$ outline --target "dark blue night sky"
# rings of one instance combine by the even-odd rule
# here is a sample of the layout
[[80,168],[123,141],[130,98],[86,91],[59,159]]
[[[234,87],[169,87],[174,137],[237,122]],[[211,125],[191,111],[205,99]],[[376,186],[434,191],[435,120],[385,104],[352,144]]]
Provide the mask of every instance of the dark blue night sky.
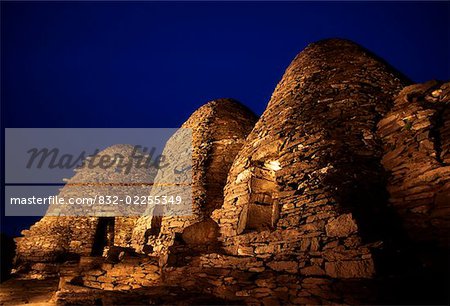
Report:
[[[196,3],[158,2],[1,2],[1,86],[2,128],[11,127],[177,127],[197,108],[209,100],[222,97],[236,98],[259,114],[263,111],[275,86],[290,62],[307,44],[324,38],[339,37],[354,40],[383,58],[414,81],[421,82],[432,79],[450,79],[449,50],[450,2],[315,2],[288,2],[282,3],[260,2],[200,2]],[[32,221],[28,218],[10,218],[3,218],[2,231],[15,235]]]

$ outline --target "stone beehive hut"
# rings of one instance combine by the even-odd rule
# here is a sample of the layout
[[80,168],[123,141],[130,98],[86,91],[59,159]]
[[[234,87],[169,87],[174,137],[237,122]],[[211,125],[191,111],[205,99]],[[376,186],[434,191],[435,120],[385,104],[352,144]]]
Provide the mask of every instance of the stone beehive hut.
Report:
[[[92,256],[97,236],[106,245],[132,246],[139,254],[129,251],[116,258],[91,265],[90,259],[82,258],[75,274],[69,265],[66,281],[83,286],[79,293],[62,279],[58,299],[72,304],[97,303],[104,293],[100,290],[86,294],[86,287],[116,291],[145,287],[151,301],[161,302],[177,288],[176,299],[185,301],[186,292],[200,296],[218,297],[227,301],[254,305],[366,304],[416,303],[447,300],[446,293],[448,256],[431,254],[443,249],[428,248],[429,244],[414,244],[403,235],[403,228],[413,240],[438,243],[448,249],[450,136],[449,85],[435,82],[405,87],[409,83],[392,68],[363,48],[347,40],[331,39],[311,44],[294,59],[276,88],[266,109],[258,121],[252,112],[237,102],[229,99],[215,100],[199,108],[168,141],[163,153],[174,167],[158,170],[153,187],[126,192],[148,195],[168,195],[179,192],[164,185],[188,186],[190,191],[189,210],[179,212],[169,206],[152,206],[140,218],[56,217],[44,217],[18,240],[19,256],[37,261],[59,254],[72,252]],[[94,170],[87,172],[79,171],[69,183],[79,182],[79,175],[98,182],[120,181],[120,174]],[[91,190],[89,186],[72,184],[63,188],[61,194],[94,195],[99,189]],[[134,172],[136,182],[152,180],[154,174]],[[142,298],[127,290],[121,304]],[[186,152],[193,164],[185,165]],[[431,259],[434,268],[425,267]]]
[[372,277],[375,271],[371,253],[366,244],[381,238],[373,221],[377,218],[373,213],[379,211],[385,203],[381,168],[379,162],[382,152],[375,133],[377,122],[389,109],[393,97],[405,84],[391,68],[354,43],[343,40],[330,39],[311,44],[294,59],[276,88],[266,109],[233,163],[225,189],[225,199],[222,208],[213,212],[213,218],[219,225],[224,248],[231,254],[254,256],[267,259],[269,266],[279,271],[298,271],[303,275],[326,275],[337,278],[361,278]]
[[[71,254],[84,256],[101,255],[105,247],[114,245],[126,247],[130,245],[132,231],[139,212],[134,212],[123,206],[86,206],[82,205],[60,206],[55,205],[49,207],[46,215],[29,229],[22,232],[23,237],[16,238],[18,263],[23,262],[52,262],[62,260]],[[69,198],[92,198],[99,196],[123,197],[130,194],[139,195],[146,195],[150,192],[148,184],[152,182],[156,174],[156,168],[131,167],[127,173],[121,166],[127,164],[134,151],[134,147],[130,145],[114,145],[102,151],[96,155],[97,161],[103,156],[108,156],[112,158],[124,158],[115,165],[107,167],[100,166],[98,162],[94,162],[91,166],[87,166],[89,158],[83,167],[76,169],[76,173],[61,190],[58,196],[68,201]]]
[[449,248],[450,226],[449,212],[450,206],[450,85],[433,81],[428,83],[409,86],[402,90],[395,100],[394,106],[378,125],[378,133],[383,142],[385,153],[382,160],[382,164],[390,175],[387,188],[390,194],[390,201],[400,216],[407,231],[411,238],[419,242],[436,242],[442,247]]
[[[246,137],[253,127],[256,121],[256,117],[251,111],[235,100],[227,99],[220,99],[208,103],[194,112],[181,128],[192,130],[192,214],[185,216],[174,216],[166,212],[165,217],[153,216],[145,216],[140,219],[134,231],[134,235],[138,251],[144,245],[144,251],[159,255],[166,254],[171,248],[171,254],[190,252],[194,249],[202,249],[210,247],[217,241],[218,229],[217,224],[209,218],[212,212],[223,204],[223,191],[228,171],[237,153],[243,145]],[[167,156],[175,156],[180,154],[180,139],[171,138],[166,145],[163,154]],[[162,171],[157,174],[155,184],[167,178]],[[168,259],[163,257],[163,262]],[[172,261],[177,261],[174,256]]]

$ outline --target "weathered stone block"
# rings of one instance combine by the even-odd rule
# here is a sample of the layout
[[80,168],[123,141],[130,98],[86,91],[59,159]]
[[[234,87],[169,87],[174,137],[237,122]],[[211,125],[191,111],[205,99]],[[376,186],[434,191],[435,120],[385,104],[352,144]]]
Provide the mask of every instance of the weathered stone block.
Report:
[[297,273],[298,269],[298,263],[293,261],[272,261],[274,262],[270,262],[266,265],[269,266],[272,270],[279,271],[283,271],[291,273]]
[[357,260],[347,261],[325,262],[325,268],[326,274],[334,278],[372,278],[375,274],[375,269],[373,261],[370,259],[366,260]]
[[308,276],[317,275],[317,276],[324,275],[325,273],[325,272],[320,266],[316,265],[311,265],[313,266],[308,266],[300,269],[300,274]]
[[325,228],[326,228],[326,232],[329,237],[346,237],[356,232],[358,228],[356,223],[352,216],[352,214],[344,214],[328,222],[328,223]]

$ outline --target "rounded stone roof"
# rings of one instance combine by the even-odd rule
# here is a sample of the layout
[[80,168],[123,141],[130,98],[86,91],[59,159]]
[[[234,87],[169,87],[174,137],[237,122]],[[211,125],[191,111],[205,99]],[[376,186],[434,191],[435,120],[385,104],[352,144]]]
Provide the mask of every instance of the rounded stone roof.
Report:
[[[166,211],[166,215],[158,226],[161,226],[161,240],[167,239],[167,241],[157,243],[170,245],[175,232],[182,232],[186,227],[209,218],[212,211],[223,204],[223,189],[229,169],[236,155],[244,143],[246,137],[253,127],[257,119],[253,112],[237,101],[232,99],[217,99],[206,104],[195,111],[182,125],[180,130],[189,129],[192,136],[189,140],[186,136],[176,134],[168,141],[163,152],[165,156],[171,159],[176,163],[179,157],[186,146],[185,141],[192,141],[192,167],[190,172],[192,193],[192,212],[185,216],[176,216]],[[141,245],[146,231],[151,227],[152,212],[138,220],[134,233],[134,237],[137,245]],[[166,181],[171,174],[166,171],[160,171],[155,180],[155,184],[161,181]],[[153,189],[156,193],[167,192],[167,187],[159,190]]]
[[[92,247],[99,217],[104,216],[134,216],[139,215],[139,207],[135,212],[133,206],[127,205],[98,205],[93,206],[85,205],[50,205],[45,216],[29,229],[23,232],[24,237],[18,238],[17,247],[18,258],[34,261],[52,261],[62,254],[71,252],[86,255],[90,254]],[[132,157],[135,149],[133,145],[117,144],[109,147],[86,159],[84,165],[76,169],[73,177],[66,180],[66,184],[60,191],[58,198],[64,198],[68,202],[69,198],[78,199],[85,199],[97,197],[124,197],[128,195],[149,195],[151,187],[148,183],[153,181],[156,174],[156,168],[130,167],[127,171],[117,163],[101,167],[98,161],[102,156],[108,156],[112,159],[121,160],[121,165],[126,165]],[[116,244],[127,243],[122,241],[120,235],[116,233]],[[117,230],[128,230],[131,234],[131,230],[117,225]],[[89,161],[94,158],[93,163],[89,165]],[[122,217],[126,219],[135,217]]]
[[[224,193],[225,197],[223,207],[213,212],[213,219],[219,224],[224,247],[233,253],[239,253],[239,247],[259,242],[261,236],[268,241],[287,239],[282,235],[273,234],[280,230],[293,229],[298,230],[314,228],[318,234],[318,242],[323,244],[335,239],[332,228],[345,219],[347,224],[344,236],[354,234],[360,216],[372,211],[382,195],[376,195],[380,190],[381,170],[379,162],[381,151],[375,132],[378,119],[390,109],[393,96],[405,86],[406,81],[392,68],[360,46],[347,40],[330,39],[311,44],[294,58],[274,91],[266,109],[248,137],[245,144],[237,156],[230,171]],[[271,228],[273,237],[269,238],[264,235],[252,236],[259,223],[263,224],[256,232]],[[364,217],[365,227],[371,228],[370,222]],[[281,253],[292,251],[278,249]]]

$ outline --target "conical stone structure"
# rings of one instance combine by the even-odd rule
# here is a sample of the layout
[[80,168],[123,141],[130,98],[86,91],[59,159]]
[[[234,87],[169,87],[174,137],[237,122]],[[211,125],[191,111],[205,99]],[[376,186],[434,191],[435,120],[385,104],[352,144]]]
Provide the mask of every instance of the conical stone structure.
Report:
[[[349,41],[332,39],[311,44],[295,58],[277,87],[265,112],[254,127],[255,115],[235,101],[224,99],[213,101],[198,109],[182,127],[192,131],[192,136],[178,132],[168,141],[163,154],[176,166],[158,172],[152,190],[146,189],[144,194],[163,195],[168,189],[157,187],[167,182],[188,183],[192,190],[189,214],[177,215],[167,208],[159,211],[167,214],[162,218],[151,216],[157,209],[152,206],[137,222],[132,234],[132,247],[148,256],[119,248],[115,258],[81,258],[78,272],[69,267],[61,275],[58,302],[73,304],[95,304],[110,297],[100,290],[86,291],[87,287],[106,290],[126,290],[118,304],[140,301],[186,301],[186,293],[202,298],[192,303],[215,302],[214,296],[229,304],[269,305],[368,304],[442,304],[446,302],[448,254],[430,246],[429,241],[445,242],[448,237],[448,186],[449,138],[448,85],[437,82],[404,87],[407,82],[390,67],[364,49]],[[33,234],[24,237],[38,252],[60,248],[65,253],[68,244],[80,247],[79,228],[91,235],[102,223],[97,218],[79,218],[69,226],[77,230],[69,231],[63,217],[58,217],[58,226],[52,224],[50,216],[37,223],[43,230],[32,229]],[[427,242],[418,246],[402,236],[401,218],[411,238]],[[192,167],[187,167],[181,156],[187,151],[192,152]],[[130,228],[127,224],[122,238],[118,240],[129,246]],[[171,180],[175,171],[184,177],[181,181]],[[135,224],[131,218],[121,218],[128,224]],[[114,238],[120,219],[115,218]],[[76,194],[90,192],[71,189]],[[146,286],[138,295],[135,289]],[[394,219],[394,211],[399,213],[399,219]],[[52,231],[59,236],[51,240]],[[92,253],[87,242],[87,255]],[[94,177],[103,177],[100,170]],[[140,293],[149,293],[148,299]]]
[[[69,257],[78,256],[101,256],[105,247],[115,246],[129,247],[133,227],[140,213],[128,210],[130,206],[122,205],[100,205],[93,206],[79,205],[50,206],[45,216],[28,230],[22,231],[23,237],[16,238],[17,251],[16,259],[17,265],[38,262],[45,262],[49,263],[63,261]],[[153,182],[156,172],[156,168],[149,168],[132,166],[128,170],[120,166],[129,165],[130,160],[136,156],[135,147],[128,145],[114,145],[87,159],[82,167],[75,169],[76,173],[71,179],[66,180],[66,184],[57,196],[65,199],[67,204],[68,199],[91,199],[108,196],[122,198],[128,195],[149,195],[151,187],[149,183]],[[117,164],[105,167],[96,162],[89,165],[89,160],[93,158],[98,161],[103,156],[109,156],[112,160],[117,157]]]
[[[424,84],[417,84],[406,87],[396,98],[394,106],[378,125],[378,133],[383,142],[385,152],[382,163],[389,175],[387,188],[390,194],[390,202],[399,214],[410,237],[417,242],[426,242],[427,246],[422,249],[431,249],[432,244],[449,249],[450,245],[450,119],[450,83],[442,83],[435,81],[431,81]],[[440,253],[443,251],[434,251]]]
[[327,275],[334,278],[371,278],[376,271],[368,244],[381,240],[377,215],[386,203],[380,161],[382,150],[375,132],[377,122],[390,108],[394,96],[407,84],[394,70],[358,45],[346,40],[330,39],[311,44],[294,59],[276,88],[266,109],[237,156],[229,173],[223,207],[213,213],[213,218],[219,225],[223,246],[230,254],[258,257],[268,262],[268,266],[277,271],[298,272],[303,275]]
[[[192,211],[191,215],[175,216],[168,214],[163,217],[155,216],[144,216],[139,220],[133,233],[133,245],[136,250],[155,255],[161,256],[163,264],[167,261],[169,253],[173,255],[170,259],[174,265],[179,258],[181,262],[183,257],[174,254],[183,254],[195,250],[206,249],[214,246],[217,242],[218,228],[217,224],[209,218],[212,211],[222,206],[223,200],[223,189],[225,185],[227,174],[236,155],[244,143],[246,137],[253,127],[257,119],[253,112],[235,100],[229,99],[219,99],[210,102],[196,110],[180,128],[192,130]],[[180,154],[180,139],[173,137],[167,143],[162,155],[169,156],[176,156]],[[165,172],[159,171],[155,180],[155,184],[165,180]]]

